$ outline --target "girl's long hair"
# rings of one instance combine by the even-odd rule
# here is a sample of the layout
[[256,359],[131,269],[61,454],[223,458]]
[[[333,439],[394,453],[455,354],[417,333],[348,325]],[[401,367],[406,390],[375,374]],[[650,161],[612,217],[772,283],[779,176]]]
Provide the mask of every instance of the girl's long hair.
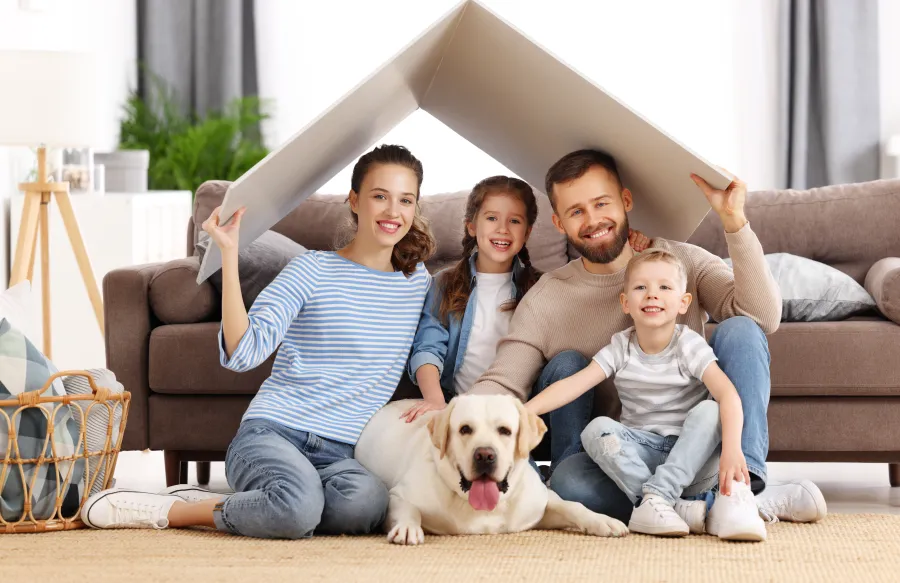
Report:
[[[450,315],[461,320],[472,292],[469,259],[477,246],[477,241],[465,227],[462,241],[463,251],[462,259],[441,278],[444,291],[439,309],[439,319],[447,325]],[[517,178],[502,176],[495,176],[479,181],[468,196],[464,220],[464,226],[473,223],[486,198],[493,194],[508,194],[516,197],[523,202],[526,208],[526,220],[530,229],[535,223],[539,212],[533,189],[525,182]],[[523,246],[517,255],[525,269],[520,281],[516,281],[517,292],[516,297],[503,305],[502,310],[513,310],[524,295],[542,275],[532,265],[527,247]]]

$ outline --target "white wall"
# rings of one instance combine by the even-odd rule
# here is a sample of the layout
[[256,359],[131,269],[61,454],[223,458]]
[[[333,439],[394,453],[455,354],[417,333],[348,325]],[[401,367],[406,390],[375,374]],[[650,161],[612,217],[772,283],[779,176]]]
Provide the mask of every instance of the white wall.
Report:
[[[563,60],[623,100],[672,135],[708,159],[751,180],[749,170],[769,181],[767,165],[750,157],[745,162],[738,144],[739,120],[748,114],[738,108],[756,108],[754,99],[735,99],[734,46],[741,46],[749,34],[744,28],[735,40],[737,0],[695,0],[675,3],[665,0],[615,1],[557,0],[553,3],[516,0],[484,0],[484,4]],[[423,29],[457,4],[451,0],[404,0],[309,2],[286,0],[258,0],[259,18],[257,26],[260,49],[260,89],[263,96],[277,98],[275,118],[265,129],[271,146],[281,144],[408,43]],[[477,181],[493,173],[510,172],[421,110],[378,141],[406,144],[426,165],[426,177],[422,192],[431,193],[470,188]],[[343,192],[349,189],[349,167],[320,189],[324,192]]]
[[750,188],[760,190],[780,187],[784,166],[779,157],[778,131],[779,121],[779,17],[781,0],[741,0],[734,3],[733,24],[733,42],[736,131],[733,137],[738,167],[732,170],[744,179]]
[[[0,50],[69,50],[93,52],[101,56],[105,64],[105,90],[98,95],[106,114],[103,119],[103,131],[107,138],[106,148],[115,148],[118,136],[118,124],[129,89],[134,86],[136,75],[137,38],[136,27],[136,0],[0,0]],[[29,150],[0,149],[0,281],[4,289],[8,280],[7,245],[8,198],[15,191],[16,183],[33,162]],[[17,89],[2,87],[4,91]]]
[[[896,0],[879,0],[879,32],[881,85],[880,83],[882,140],[883,145],[893,136],[900,136],[900,3]],[[884,178],[893,177],[900,178],[900,158],[888,159],[885,155],[882,159],[881,174]]]

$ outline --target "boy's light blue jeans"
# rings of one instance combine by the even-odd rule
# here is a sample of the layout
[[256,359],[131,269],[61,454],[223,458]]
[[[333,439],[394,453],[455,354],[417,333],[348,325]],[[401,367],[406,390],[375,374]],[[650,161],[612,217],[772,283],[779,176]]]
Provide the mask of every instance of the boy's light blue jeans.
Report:
[[383,482],[363,468],[353,457],[354,449],[351,445],[332,441],[307,432],[297,431],[267,420],[251,419],[242,423],[226,454],[226,475],[229,485],[237,492],[218,503],[214,511],[214,522],[219,530],[234,534],[260,538],[300,539],[317,534],[368,534],[379,528],[386,516],[389,494]]
[[656,494],[674,506],[676,499],[703,494],[711,490],[718,482],[719,456],[721,437],[719,406],[714,400],[708,400],[700,403],[690,410],[685,420],[680,436],[663,436],[647,431],[627,427],[609,417],[600,417],[593,420],[581,435],[586,453],[635,505],[646,495]]

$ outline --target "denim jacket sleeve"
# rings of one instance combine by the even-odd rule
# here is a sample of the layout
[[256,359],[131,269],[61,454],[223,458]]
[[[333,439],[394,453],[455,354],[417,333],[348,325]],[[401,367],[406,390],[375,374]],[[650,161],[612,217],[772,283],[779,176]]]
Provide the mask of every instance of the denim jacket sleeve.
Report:
[[443,374],[444,361],[448,352],[449,332],[441,323],[438,314],[443,289],[437,278],[435,278],[426,296],[416,333],[413,341],[410,358],[408,362],[408,370],[410,378],[414,384],[418,385],[416,378],[416,370],[426,364],[433,364],[438,368],[439,374]]

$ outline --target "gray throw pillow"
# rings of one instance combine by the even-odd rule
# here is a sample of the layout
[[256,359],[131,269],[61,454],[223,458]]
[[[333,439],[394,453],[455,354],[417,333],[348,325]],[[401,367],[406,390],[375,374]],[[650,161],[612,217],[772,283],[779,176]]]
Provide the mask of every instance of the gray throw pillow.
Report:
[[[876,306],[874,299],[861,285],[848,275],[830,266],[807,258],[785,253],[766,254],[766,259],[775,280],[780,288],[783,302],[782,321],[789,322],[835,321],[870,312],[874,310]],[[726,264],[731,265],[731,259],[725,259]]]
[[[305,253],[308,249],[279,233],[269,230],[239,252],[238,266],[242,295],[245,307],[249,310],[258,295],[287,265],[293,258]],[[202,259],[211,241],[207,232],[201,232],[195,248],[195,255]],[[222,289],[221,270],[218,270],[208,278],[221,295]]]

